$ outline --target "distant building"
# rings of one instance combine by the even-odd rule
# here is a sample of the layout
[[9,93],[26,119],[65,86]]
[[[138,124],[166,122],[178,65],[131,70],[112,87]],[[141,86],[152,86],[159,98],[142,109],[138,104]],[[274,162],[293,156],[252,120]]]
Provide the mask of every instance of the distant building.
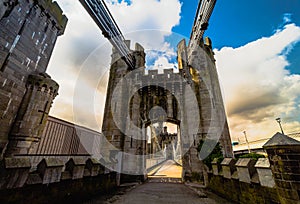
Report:
[[[249,145],[251,153],[252,152],[254,152],[262,154],[266,154],[262,146],[271,138],[264,138],[266,139],[261,139],[254,141],[249,141]],[[245,143],[240,143],[236,145],[233,145],[233,150],[235,155],[244,154],[248,153],[248,145]],[[300,141],[300,133],[293,133],[289,134],[286,134],[290,137],[299,141]]]

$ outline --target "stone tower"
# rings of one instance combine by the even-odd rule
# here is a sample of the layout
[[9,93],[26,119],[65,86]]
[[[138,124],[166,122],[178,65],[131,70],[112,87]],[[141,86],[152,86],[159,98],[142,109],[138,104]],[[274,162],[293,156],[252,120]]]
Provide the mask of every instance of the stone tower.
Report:
[[[128,86],[125,86],[117,90],[117,94],[115,90],[118,84],[123,82],[121,81],[130,71],[130,70],[124,61],[120,56],[115,49],[113,49],[112,60],[110,70],[109,80],[107,90],[106,105],[105,103],[104,118],[102,128],[102,132],[115,147],[120,150],[124,150],[124,143],[126,139],[124,133],[121,129],[126,127],[118,127],[118,124],[116,124],[116,121],[122,121],[125,114],[127,114],[128,108],[129,93]],[[145,55],[144,50],[142,46],[136,43],[134,52],[136,67],[143,68],[145,67]],[[121,98],[115,100],[113,92]],[[130,41],[126,41],[127,46],[130,46]],[[117,103],[122,100],[125,103]],[[126,123],[120,125],[124,126]]]
[[39,141],[53,100],[57,94],[58,88],[58,84],[49,77],[45,72],[55,44],[57,37],[63,34],[66,26],[67,20],[57,3],[50,0],[41,0],[37,1],[29,0],[6,0],[0,2],[0,122],[1,126],[0,133],[0,153],[8,157],[20,154],[26,154],[35,142]]
[[[142,174],[145,167],[145,161],[142,161],[137,155],[147,155],[146,127],[154,123],[169,122],[178,125],[178,138],[176,150],[176,154],[179,154],[180,158],[174,155],[174,158],[182,161],[184,174],[202,171],[201,164],[198,153],[196,149],[200,140],[207,138],[213,140],[219,141],[223,149],[223,153],[225,157],[232,157],[232,152],[231,141],[222,97],[216,68],[210,40],[207,38],[205,43],[201,42],[198,46],[187,48],[185,40],[182,40],[178,45],[178,57],[179,73],[174,73],[172,69],[167,69],[161,74],[156,70],[149,70],[147,75],[145,72],[145,54],[141,46],[137,45],[134,53],[137,65],[135,70],[130,70],[125,63],[115,51],[113,52],[108,85],[106,103],[102,131],[104,135],[112,146],[114,150],[110,152],[110,160],[113,156],[119,163],[116,170],[126,174]],[[142,159],[150,158],[146,156]]]
[[185,40],[182,40],[178,45],[178,60],[179,68],[183,74],[184,74],[191,85],[197,98],[200,119],[199,130],[196,137],[194,137],[194,143],[183,157],[183,165],[184,173],[201,172],[201,163],[199,163],[199,157],[206,157],[205,150],[203,155],[200,150],[200,156],[196,149],[200,140],[207,139],[213,143],[207,143],[206,148],[212,150],[217,141],[219,142],[222,148],[224,158],[225,157],[233,157],[233,153],[227,118],[225,110],[216,67],[215,63],[214,54],[212,50],[212,44],[210,39],[207,36],[204,41],[200,41],[199,44],[192,44],[196,42],[190,42],[190,44],[187,48]]

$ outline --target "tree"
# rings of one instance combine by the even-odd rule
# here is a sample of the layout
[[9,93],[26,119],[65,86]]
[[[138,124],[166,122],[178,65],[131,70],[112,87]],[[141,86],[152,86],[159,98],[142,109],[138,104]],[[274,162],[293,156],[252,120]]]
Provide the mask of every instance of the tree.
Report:
[[202,159],[201,159],[205,165],[209,167],[209,169],[212,169],[212,165],[211,163],[216,157],[218,160],[218,162],[220,162],[224,159],[221,146],[220,147],[220,143],[213,140],[206,139],[204,140],[200,140],[199,144],[198,145],[197,150],[200,154],[200,152],[203,146],[204,142],[206,142],[206,145],[204,150],[201,151],[205,151],[209,154],[206,158]]

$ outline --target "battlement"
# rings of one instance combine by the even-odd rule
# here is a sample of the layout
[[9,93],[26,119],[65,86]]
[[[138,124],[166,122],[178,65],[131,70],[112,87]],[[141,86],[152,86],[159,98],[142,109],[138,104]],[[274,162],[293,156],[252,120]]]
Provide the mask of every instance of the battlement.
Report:
[[178,73],[174,72],[172,68],[168,69],[163,69],[163,71],[161,74],[158,69],[154,70],[149,70],[146,72],[139,72],[139,74],[135,77],[140,80],[145,81],[149,80],[157,82],[167,82],[166,80],[170,81],[171,82],[178,81],[182,81],[183,79],[183,78],[180,73]]
[[231,158],[225,158],[220,163],[216,157],[212,163],[212,170],[210,180],[208,185],[210,189],[228,199],[241,203],[279,203],[279,199],[276,193],[276,188],[275,183],[270,164],[268,158],[260,158],[256,161],[251,158],[241,158],[238,160]]
[[198,52],[207,54],[212,61],[215,62],[214,54],[212,46],[212,42],[210,38],[209,37],[205,37],[204,41],[200,41],[200,44],[197,44],[194,42],[189,46],[187,50],[188,59],[189,63],[191,61],[191,57],[199,55],[199,53]]
[[[102,192],[106,192],[116,187],[116,173],[111,171],[96,159],[90,158],[71,157],[65,162],[58,157],[56,158],[45,158],[40,161],[37,166],[32,166],[32,162],[30,161],[30,157],[6,158],[2,161],[0,168],[1,173],[0,176],[1,180],[0,185],[0,203],[10,203],[12,200],[17,203],[29,203],[33,201],[36,203],[47,203],[50,201],[61,203],[65,202],[66,197],[81,195],[89,195],[98,194]],[[8,189],[12,193],[7,193]],[[105,165],[109,165],[109,163],[105,163]],[[28,194],[28,190],[32,193]]]
[[[145,65],[145,59],[146,53],[145,55],[144,48],[139,43],[135,43],[135,45],[134,50],[130,50],[130,55],[131,53],[134,57],[135,62],[135,67],[137,68],[144,67]],[[114,65],[112,64],[116,65],[112,67],[114,67],[118,69],[121,67],[127,66],[125,62],[120,55],[117,50],[113,47],[112,46],[111,64]],[[127,47],[130,48],[131,41],[130,40],[126,40],[124,41]]]
[[52,96],[52,94],[56,96],[58,92],[59,85],[53,80],[52,80],[50,76],[44,73],[41,73],[37,75],[29,75],[28,80],[28,85],[30,86],[34,86],[40,91],[51,94]]
[[55,22],[55,26],[57,27],[59,31],[59,35],[61,35],[63,34],[67,24],[68,19],[67,18],[64,14],[63,16],[63,12],[59,5],[58,5],[56,1],[53,2],[52,0],[35,0],[34,2],[41,7],[41,8],[44,12],[50,16],[51,20],[52,20]]

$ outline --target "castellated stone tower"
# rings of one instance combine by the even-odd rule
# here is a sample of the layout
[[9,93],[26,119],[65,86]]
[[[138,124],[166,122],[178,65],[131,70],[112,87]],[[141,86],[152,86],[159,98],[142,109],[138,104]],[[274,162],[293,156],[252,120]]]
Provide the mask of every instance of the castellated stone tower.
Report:
[[[184,174],[195,172],[201,172],[201,164],[199,161],[199,154],[196,149],[200,140],[207,139],[211,141],[218,141],[221,145],[224,157],[233,157],[233,153],[227,118],[225,110],[217,71],[215,63],[214,54],[212,50],[211,40],[207,37],[204,42],[202,40],[199,45],[194,42],[191,42],[188,48],[184,39],[178,45],[178,62],[180,71],[185,77],[191,85],[197,98],[200,119],[199,128],[197,135],[194,139],[194,143],[183,157],[183,164]],[[208,143],[207,147],[212,145]]]
[[187,51],[187,55],[189,64],[189,69],[195,92],[197,96],[199,105],[200,113],[200,130],[198,135],[200,138],[218,139],[223,149],[223,153],[224,157],[232,157],[233,153],[232,146],[224,103],[222,96],[217,69],[215,63],[214,54],[212,50],[212,44],[210,39],[206,37],[204,42],[200,42],[200,45],[196,46],[190,46]]
[[[106,136],[110,143],[120,150],[124,150],[124,143],[126,139],[124,133],[120,128],[125,128],[124,125],[126,126],[126,121],[124,121],[124,124],[120,124],[124,127],[118,127],[115,121],[119,121],[123,120],[123,116],[127,113],[128,108],[129,92],[129,88],[133,88],[128,86],[124,86],[120,89],[116,90],[117,86],[120,82],[130,71],[130,70],[124,61],[120,56],[114,48],[113,50],[110,71],[109,80],[107,90],[106,102],[105,106],[104,117],[102,128],[102,133]],[[140,68],[145,68],[145,53],[143,47],[137,43],[133,52],[135,59],[135,67]],[[121,98],[114,100],[113,96],[113,92]],[[127,46],[130,47],[130,41],[126,41]],[[123,103],[116,103],[119,101],[123,101]]]
[[50,0],[2,0],[0,3],[0,122],[1,126],[0,133],[0,154],[10,157],[19,154],[26,154],[34,143],[38,142],[42,132],[53,100],[57,94],[58,88],[58,84],[49,77],[45,72],[55,44],[57,37],[63,34],[66,26],[67,20],[57,3]]
[[[108,142],[104,146],[103,150],[108,150],[105,154],[106,159],[113,161],[117,159],[119,163],[116,168],[126,174],[143,174],[143,170],[146,162],[141,160],[135,155],[146,155],[143,159],[156,158],[160,155],[150,152],[154,149],[158,151],[163,148],[155,147],[159,144],[150,144],[151,150],[149,152],[149,139],[145,129],[157,122],[162,127],[163,122],[167,122],[177,125],[177,141],[174,141],[173,158],[183,164],[183,176],[190,173],[195,172],[201,173],[203,169],[197,151],[197,147],[201,139],[208,139],[219,141],[223,149],[223,153],[225,157],[232,157],[232,149],[228,126],[216,68],[210,40],[206,38],[206,43],[201,42],[201,44],[194,47],[188,47],[183,39],[178,45],[178,57],[179,73],[174,73],[172,69],[164,69],[163,73],[158,73],[158,70],[149,70],[147,75],[145,72],[145,54],[143,48],[137,44],[134,53],[136,64],[136,69],[131,70],[115,51],[113,51],[109,79],[102,131]],[[152,138],[151,141],[157,141]]]

